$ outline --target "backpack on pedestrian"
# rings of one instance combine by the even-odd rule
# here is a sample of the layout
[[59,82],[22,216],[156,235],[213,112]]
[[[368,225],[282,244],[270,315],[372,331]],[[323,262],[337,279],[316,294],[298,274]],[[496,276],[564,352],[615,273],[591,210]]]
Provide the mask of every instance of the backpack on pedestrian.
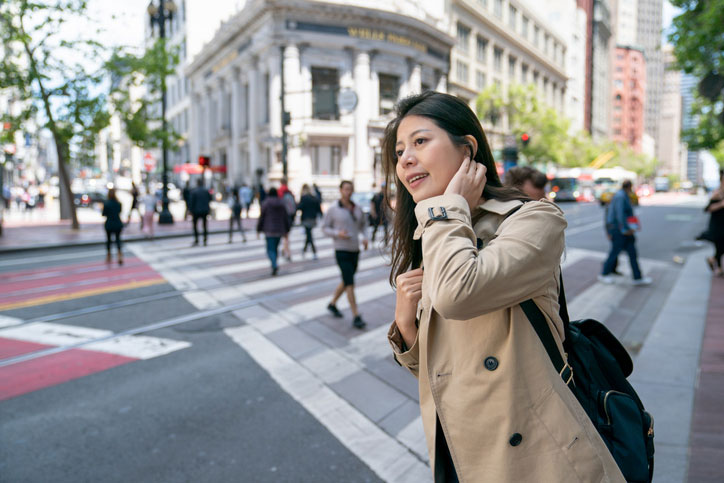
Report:
[[532,299],[524,301],[521,306],[544,346],[554,366],[576,397],[602,438],[627,481],[632,482],[651,482],[654,468],[654,419],[644,408],[636,392],[626,378],[632,373],[633,363],[627,351],[614,335],[600,322],[590,319],[569,321],[562,279],[561,275],[559,297],[560,315],[564,325],[565,338],[563,346],[567,356],[567,364],[562,358],[549,327],[542,313]]
[[288,191],[286,191],[282,198],[286,210],[288,215],[291,216],[296,213],[297,207],[296,202],[293,195]]

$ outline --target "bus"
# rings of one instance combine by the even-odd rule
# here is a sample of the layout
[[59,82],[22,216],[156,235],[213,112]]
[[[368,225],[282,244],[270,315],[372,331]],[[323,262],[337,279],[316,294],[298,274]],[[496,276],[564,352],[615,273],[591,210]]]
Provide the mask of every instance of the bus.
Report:
[[574,177],[553,177],[549,183],[549,198],[557,202],[572,201],[577,201],[581,195],[581,187],[578,178]]

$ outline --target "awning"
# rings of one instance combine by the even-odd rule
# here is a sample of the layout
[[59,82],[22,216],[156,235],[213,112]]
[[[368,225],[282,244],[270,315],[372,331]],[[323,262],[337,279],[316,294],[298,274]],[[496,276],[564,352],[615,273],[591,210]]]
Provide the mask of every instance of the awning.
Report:
[[[183,172],[192,175],[194,174],[198,175],[203,173],[203,167],[197,164],[191,163],[185,163],[183,164],[175,165],[173,169],[174,173],[178,174]],[[210,166],[206,168],[213,172],[226,173],[226,166]]]

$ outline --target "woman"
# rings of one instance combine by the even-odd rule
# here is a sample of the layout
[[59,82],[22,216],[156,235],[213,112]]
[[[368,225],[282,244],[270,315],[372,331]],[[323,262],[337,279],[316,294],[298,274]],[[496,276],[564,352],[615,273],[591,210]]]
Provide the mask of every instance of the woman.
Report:
[[242,236],[243,243],[247,241],[241,218],[242,210],[243,206],[240,197],[239,190],[233,189],[232,192],[232,198],[230,204],[231,213],[229,220],[229,244],[232,243],[234,224],[238,225],[239,230]]
[[519,304],[531,297],[544,313],[562,353],[563,324],[558,313],[559,262],[564,248],[565,219],[558,207],[547,201],[530,201],[520,190],[502,187],[486,138],[475,115],[462,100],[446,94],[428,92],[402,100],[397,107],[397,116],[387,127],[382,145],[387,192],[393,184],[397,187],[396,215],[393,228],[391,281],[397,288],[395,319],[388,334],[396,359],[419,379],[419,398],[433,475],[439,482],[624,481],[619,469],[582,407],[554,368],[544,348]]
[[141,203],[144,209],[142,220],[143,231],[147,233],[145,236],[153,240],[154,236],[154,218],[157,208],[158,198],[149,187],[141,198]]
[[706,212],[710,213],[710,219],[708,228],[702,237],[712,242],[715,247],[715,253],[713,257],[708,257],[707,262],[712,271],[719,277],[724,277],[724,271],[722,267],[722,256],[724,256],[724,170],[720,170],[720,187],[713,194],[705,210]]
[[272,270],[271,275],[276,276],[278,272],[278,267],[277,263],[278,255],[278,250],[280,239],[288,233],[290,229],[289,217],[283,201],[278,195],[277,189],[273,187],[269,189],[268,195],[262,205],[260,214],[257,225],[257,238],[262,231],[266,236],[267,254],[271,262]]
[[106,262],[110,264],[112,260],[111,249],[112,236],[114,236],[117,249],[118,262],[119,266],[123,264],[123,260],[121,248],[121,240],[120,235],[123,228],[123,223],[121,219],[121,213],[122,207],[116,196],[115,189],[111,187],[108,191],[108,198],[104,203],[102,214],[106,219],[104,227],[106,232],[107,240],[106,245],[107,253]]
[[314,243],[312,231],[316,225],[317,218],[322,216],[321,204],[317,197],[313,195],[309,186],[305,183],[302,188],[302,195],[296,210],[301,212],[301,222],[305,230],[306,238],[302,254],[305,255],[308,247],[311,247],[314,261],[318,259],[316,249]]

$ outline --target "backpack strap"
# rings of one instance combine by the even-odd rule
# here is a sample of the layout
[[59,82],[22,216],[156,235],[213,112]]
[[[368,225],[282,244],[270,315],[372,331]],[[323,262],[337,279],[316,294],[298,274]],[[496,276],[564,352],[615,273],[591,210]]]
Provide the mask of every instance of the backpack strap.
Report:
[[551,361],[565,383],[570,386],[573,382],[573,373],[572,369],[568,363],[564,361],[559,351],[554,338],[546,321],[544,315],[532,299],[528,299],[520,304],[522,309],[529,320],[535,331],[542,343]]

